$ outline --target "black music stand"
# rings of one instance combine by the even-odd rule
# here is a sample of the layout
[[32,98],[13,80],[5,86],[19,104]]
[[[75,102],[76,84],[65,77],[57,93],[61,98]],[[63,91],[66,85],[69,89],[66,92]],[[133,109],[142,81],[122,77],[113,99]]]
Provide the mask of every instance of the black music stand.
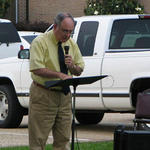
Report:
[[48,88],[58,86],[62,86],[66,85],[68,86],[72,85],[73,87],[73,104],[72,111],[73,115],[72,122],[72,137],[71,150],[74,150],[74,137],[75,121],[75,104],[76,92],[76,88],[78,85],[89,84],[90,84],[99,80],[103,78],[107,77],[107,75],[102,75],[100,76],[96,76],[82,77],[78,77],[64,80],[60,80],[50,81],[45,82],[45,86]]

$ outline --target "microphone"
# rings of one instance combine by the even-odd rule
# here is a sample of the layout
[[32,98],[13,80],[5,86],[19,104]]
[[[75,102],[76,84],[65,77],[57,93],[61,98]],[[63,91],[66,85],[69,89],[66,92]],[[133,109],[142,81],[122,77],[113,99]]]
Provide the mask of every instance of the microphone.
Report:
[[[70,54],[69,53],[69,46],[64,46],[65,54],[66,55]],[[64,57],[67,58],[67,56]],[[67,68],[69,67],[67,66],[66,64]]]
[[69,46],[64,46],[65,54],[66,55],[68,55],[69,51]]

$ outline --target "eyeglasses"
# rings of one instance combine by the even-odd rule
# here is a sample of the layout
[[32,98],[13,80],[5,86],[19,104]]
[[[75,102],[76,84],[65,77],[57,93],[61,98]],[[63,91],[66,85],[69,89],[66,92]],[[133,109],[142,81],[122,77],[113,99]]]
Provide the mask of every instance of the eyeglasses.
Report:
[[69,30],[61,28],[60,28],[63,33],[66,34],[73,34],[73,30]]

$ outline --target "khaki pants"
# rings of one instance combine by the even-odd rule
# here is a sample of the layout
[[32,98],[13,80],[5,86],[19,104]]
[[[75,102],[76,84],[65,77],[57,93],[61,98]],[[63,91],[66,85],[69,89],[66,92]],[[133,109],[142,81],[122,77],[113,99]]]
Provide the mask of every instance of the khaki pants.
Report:
[[64,94],[60,92],[56,92],[52,91],[39,87],[36,85],[32,83],[32,84],[30,88],[30,97],[29,118],[29,122],[28,126],[29,130],[29,144],[30,150],[44,150],[48,136],[51,130],[52,130],[53,138],[53,149],[56,150],[69,150],[70,148],[69,139],[70,141],[71,123],[71,118],[72,114],[71,109],[71,96],[70,92],[69,94],[65,96]]

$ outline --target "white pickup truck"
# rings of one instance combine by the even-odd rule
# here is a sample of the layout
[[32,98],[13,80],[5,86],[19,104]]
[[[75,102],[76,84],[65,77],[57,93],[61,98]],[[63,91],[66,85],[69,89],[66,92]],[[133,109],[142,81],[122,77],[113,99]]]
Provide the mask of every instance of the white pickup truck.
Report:
[[[87,76],[108,75],[107,77],[92,84],[88,85],[82,85],[77,87],[76,96],[76,109],[75,116],[78,121],[83,124],[95,124],[101,121],[105,113],[113,112],[128,113],[134,113],[135,111],[137,100],[137,94],[146,89],[150,88],[150,15],[108,15],[104,16],[87,16],[75,18],[76,22],[73,38],[79,46],[85,62],[85,69],[81,77]],[[0,59],[0,127],[18,127],[22,120],[23,115],[27,115],[27,110],[29,102],[29,88],[32,81],[30,77],[29,66],[29,50],[26,49],[19,53],[19,59],[17,56],[5,59]]]

